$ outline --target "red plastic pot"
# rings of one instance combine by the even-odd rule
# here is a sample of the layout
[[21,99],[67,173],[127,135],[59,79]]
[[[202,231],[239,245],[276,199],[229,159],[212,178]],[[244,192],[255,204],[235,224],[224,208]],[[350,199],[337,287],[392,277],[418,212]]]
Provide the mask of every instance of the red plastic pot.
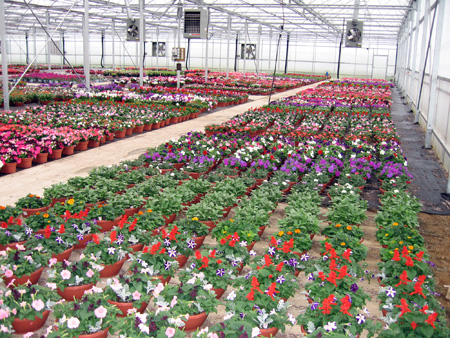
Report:
[[260,329],[260,333],[259,337],[273,337],[277,334],[278,330],[278,328],[272,327],[273,328],[264,329]]
[[20,163],[17,163],[17,167],[20,168],[30,168],[32,166],[33,158],[31,157],[27,157],[29,158],[21,158],[21,159]]
[[102,264],[102,265],[104,268],[104,269],[100,271],[100,277],[103,278],[107,278],[112,277],[118,274],[126,260],[126,258],[123,258],[123,259],[111,265],[106,265]]
[[50,209],[50,206],[46,206],[48,207],[45,207],[33,209],[22,208],[22,213],[24,218],[27,218],[37,213],[37,212],[44,213]]
[[64,260],[68,260],[74,248],[75,247],[72,247],[59,254],[52,254],[52,258],[56,258],[58,262],[62,262]]
[[86,247],[87,246],[87,242],[92,240],[93,236],[92,234],[88,234],[84,236],[83,240],[79,240],[78,242],[79,243],[74,245],[74,249],[82,249]]
[[207,236],[199,236],[201,237],[196,237],[194,240],[196,244],[196,245],[193,250],[195,251],[196,250],[200,248],[200,247],[203,243],[206,237]]
[[42,318],[37,317],[36,315],[34,320],[14,318],[12,325],[15,334],[23,334],[29,332],[33,332],[38,330],[43,327],[49,316],[50,312],[51,311],[47,310],[42,313],[43,314]]
[[118,219],[112,220],[98,220],[97,223],[101,228],[101,230],[99,231],[104,232],[109,231],[116,225],[117,225],[121,218],[121,217],[116,218]]
[[14,275],[11,277],[2,276],[6,285],[10,284],[14,279],[14,286],[26,284],[29,280],[32,284],[36,284],[38,281],[43,271],[44,267],[40,268],[34,272],[28,275],[23,275],[22,277],[18,278],[18,277]]
[[167,226],[172,223],[173,223],[176,218],[176,213],[175,213],[171,215],[167,217],[168,216],[163,215],[163,217],[165,220],[165,226]]
[[91,283],[88,283],[90,284],[86,284],[77,286],[69,286],[62,290],[58,288],[57,291],[58,295],[59,295],[67,301],[72,301],[75,299],[80,299],[84,296],[84,292],[91,289],[95,285]]
[[184,266],[186,263],[188,259],[188,256],[182,255],[178,255],[180,256],[177,256],[176,260],[177,260],[179,264],[179,268],[185,267]]
[[71,145],[73,146],[64,146],[62,153],[64,155],[72,155],[74,154],[75,146],[76,145]]
[[61,148],[59,149],[53,149],[51,154],[48,155],[48,158],[51,159],[60,159],[62,157],[62,153],[63,149]]
[[201,313],[196,315],[190,315],[187,321],[185,321],[185,325],[182,329],[187,332],[189,332],[197,330],[206,320],[208,315],[204,312]]
[[216,298],[215,296],[216,299],[220,299],[226,290],[227,289],[219,288],[213,288],[213,290],[216,294]]
[[[114,301],[108,300],[108,303],[115,305],[122,313],[117,315],[119,317],[126,317],[128,313],[128,309],[129,310],[134,308],[133,303],[116,302]],[[137,308],[137,312],[142,313],[144,312],[148,305],[148,302],[143,302],[142,301],[141,306],[138,310]]]
[[209,232],[210,232],[216,227],[216,223],[213,221],[199,221],[204,224],[209,228]]
[[49,153],[45,152],[43,153],[41,153],[37,154],[36,158],[33,159],[33,162],[40,164],[46,163],[48,161],[48,157]]
[[88,149],[88,141],[80,141],[75,148],[75,150],[82,151],[84,151]]
[[109,329],[109,327],[101,331],[95,333],[82,335],[79,335],[78,338],[107,338]]

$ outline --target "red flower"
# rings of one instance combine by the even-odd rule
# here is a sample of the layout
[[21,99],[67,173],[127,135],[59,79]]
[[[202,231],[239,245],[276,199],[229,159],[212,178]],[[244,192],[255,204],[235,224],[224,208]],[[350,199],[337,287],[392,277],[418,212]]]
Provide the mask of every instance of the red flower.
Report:
[[195,252],[195,258],[199,260],[202,258],[201,252],[198,250]]
[[435,330],[436,328],[434,324],[435,320],[436,321],[438,314],[439,313],[434,312],[434,313],[429,315],[427,319],[426,321],[425,319],[425,323],[430,324]]
[[117,240],[117,233],[116,231],[112,231],[110,234],[110,238],[111,242],[112,243]]
[[335,298],[334,294],[331,294],[331,295],[323,300],[322,305],[322,306],[318,308],[323,311],[321,312],[324,314],[330,314],[331,310],[331,305],[336,305],[335,301],[334,303],[334,298]]
[[284,265],[284,262],[282,262],[278,264],[276,268],[277,271],[281,272],[282,269]]
[[414,321],[412,323],[411,321],[411,326],[413,329],[414,331],[416,329],[417,325]]
[[220,244],[224,245],[227,241],[225,238],[223,238],[220,240]]
[[354,316],[347,311],[350,310],[351,306],[351,304],[350,299],[348,295],[345,296],[345,297],[341,299],[341,307],[340,311],[345,314],[349,315],[350,316]]
[[93,234],[93,239],[94,243],[99,244],[99,238],[97,234]]
[[397,285],[396,283],[396,287],[397,287],[402,284],[405,285],[407,285],[409,281],[410,283],[411,281],[412,280],[408,280],[407,272],[404,270],[402,274],[401,274],[399,278],[400,278],[400,281]]
[[279,293],[279,291],[276,291],[276,284],[274,281],[269,287],[267,291],[267,294],[273,299],[271,300],[275,300],[273,296],[275,293]]
[[414,290],[410,295],[418,294],[421,295],[426,299],[426,297],[423,293],[422,285],[425,281],[426,277],[425,275],[420,275],[422,276],[419,276],[418,280],[415,284],[414,286]]
[[394,305],[397,307],[401,309],[401,313],[399,317],[401,317],[406,313],[411,312],[411,311],[408,306],[408,304],[407,304],[405,299],[403,297],[401,300],[401,305]]
[[59,228],[58,233],[63,234],[61,233],[65,233],[65,228],[64,224],[61,224],[60,226],[60,230]]
[[49,239],[47,238],[49,238],[51,234],[51,230],[49,225],[47,225],[45,229],[44,234],[45,238]]
[[394,251],[394,255],[392,259],[392,260],[396,261],[400,261],[400,257],[398,249],[395,249]]

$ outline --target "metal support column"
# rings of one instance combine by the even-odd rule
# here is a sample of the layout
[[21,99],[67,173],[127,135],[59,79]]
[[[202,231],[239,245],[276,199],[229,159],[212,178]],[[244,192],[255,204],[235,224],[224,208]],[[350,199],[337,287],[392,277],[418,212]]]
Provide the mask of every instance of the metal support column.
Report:
[[115,36],[115,22],[113,18],[112,21],[112,66],[113,72],[115,69]]
[[159,58],[158,54],[159,40],[159,27],[157,27],[156,30],[156,38],[157,42],[156,47],[156,69],[159,70]]
[[65,52],[64,45],[64,32],[62,31],[61,30],[60,35],[62,48],[61,51],[62,51],[61,58],[61,69],[63,69],[64,65],[64,56]]
[[416,20],[416,24],[418,23],[418,19],[417,2],[414,2],[414,8],[410,12],[411,19],[409,31],[409,41],[408,46],[409,46],[408,50],[406,66],[408,68],[409,66],[409,75],[410,76],[406,77],[405,88],[406,95],[410,98],[412,93],[409,91],[410,85],[413,80],[414,73],[413,72],[413,66],[411,63],[411,61],[413,50],[412,48],[414,40],[414,36],[413,32],[414,28],[414,13],[417,17]]
[[287,37],[286,50],[285,67],[284,73],[286,74],[287,73],[288,63],[289,46],[290,37],[290,33],[287,33]]
[[257,47],[256,45],[257,50],[257,54],[256,71],[259,76],[259,73],[261,65],[261,49],[262,51],[261,44],[261,39],[262,29],[262,25],[260,24],[258,28],[258,34]]
[[[178,48],[179,54],[181,51],[181,38],[182,30],[181,23],[183,12],[183,7],[181,1],[179,1],[177,13],[178,21]],[[177,88],[179,89],[181,86],[181,68],[180,70],[177,64]]]
[[84,7],[85,13],[84,11],[83,26],[83,60],[85,80],[85,85],[88,92],[90,91],[90,56],[89,45],[90,47],[89,40],[89,0],[84,0]]
[[[433,64],[431,74],[431,83],[430,92],[429,109],[427,119],[427,126],[425,138],[425,148],[431,148],[431,141],[432,133],[434,128],[435,118],[437,111],[437,90],[438,74],[440,69],[440,65],[441,43],[435,43],[433,55]],[[444,24],[445,24],[445,7],[446,1],[440,0],[435,10],[438,10],[438,14],[436,26],[436,32],[435,41],[442,41]]]
[[230,48],[231,30],[231,17],[229,14],[228,18],[227,29],[227,59],[226,66],[226,79],[229,79],[229,73],[230,59],[229,61],[230,55]]
[[205,62],[205,82],[208,82],[208,58],[209,42],[208,44],[209,40],[207,36],[206,41],[206,45]]
[[419,2],[415,2],[416,12],[416,18],[414,36],[414,49],[412,52],[412,59],[411,70],[412,74],[409,89],[408,87],[409,92],[409,96],[412,104],[414,102],[415,94],[414,87],[415,89],[415,76],[416,70],[417,56],[419,48],[418,43],[419,33],[420,21],[421,13],[421,9],[418,3]]
[[34,46],[33,50],[34,50],[33,56],[35,59],[35,68],[37,65],[37,36],[36,27],[34,27],[33,30],[33,42]]
[[26,31],[25,34],[26,50],[26,64],[30,63],[29,62],[29,41],[28,37],[29,39],[28,31]]
[[2,68],[2,75],[3,93],[4,109],[9,111],[10,107],[9,97],[8,74],[8,60],[6,38],[5,15],[5,11],[4,0],[0,0],[0,36],[1,46]]
[[244,56],[243,73],[244,78],[246,75],[246,68],[247,52],[246,54],[247,47],[247,43],[248,27],[248,23],[246,19],[244,29]]
[[270,28],[269,35],[269,48],[268,65],[268,72],[270,72],[271,63],[271,59],[272,43],[272,36],[273,38],[272,28]]
[[[51,62],[50,49],[52,44],[50,41],[47,45],[47,47],[46,51],[47,51],[46,55],[46,59],[49,72],[51,69]],[[46,19],[47,31],[50,31],[50,14],[48,10],[46,12]]]
[[143,71],[144,65],[143,67],[144,57],[144,32],[145,28],[144,21],[144,0],[139,0],[139,10],[140,14],[139,31],[139,82],[140,86],[143,86]]
[[425,59],[427,52],[428,48],[424,48],[424,46],[427,46],[427,36],[426,32],[428,32],[429,21],[430,11],[430,0],[425,0],[425,4],[424,17],[422,29],[422,39],[421,44],[422,48],[420,48],[419,72],[419,76],[417,84],[416,83],[415,94],[416,109],[415,114],[415,123],[418,123],[419,119],[420,111],[420,104],[419,100],[420,96],[420,92],[419,91],[423,82],[423,72],[425,64]]
[[237,70],[238,53],[238,47],[239,37],[239,33],[236,34],[235,46],[235,50],[234,67],[234,72],[238,71]]

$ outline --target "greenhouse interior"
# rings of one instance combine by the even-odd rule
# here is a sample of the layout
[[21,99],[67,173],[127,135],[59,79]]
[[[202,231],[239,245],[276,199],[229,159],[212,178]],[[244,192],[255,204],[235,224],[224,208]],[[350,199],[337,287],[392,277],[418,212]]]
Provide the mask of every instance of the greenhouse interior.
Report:
[[450,4],[443,0],[0,0],[0,338],[138,338],[369,337],[392,338],[450,338],[450,179],[450,22]]

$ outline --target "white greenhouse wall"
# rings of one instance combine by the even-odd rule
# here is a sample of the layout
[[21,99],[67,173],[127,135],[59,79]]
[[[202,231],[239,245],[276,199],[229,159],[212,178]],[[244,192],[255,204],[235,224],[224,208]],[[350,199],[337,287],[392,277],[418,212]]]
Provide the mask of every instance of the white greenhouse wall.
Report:
[[[450,172],[450,65],[448,61],[450,56],[450,26],[446,20],[442,25],[442,40],[436,42],[436,32],[438,24],[439,10],[444,9],[444,18],[450,18],[450,3],[446,1],[439,1],[438,10],[430,46],[421,95],[419,104],[420,81],[423,69],[422,54],[426,53],[427,46],[422,44],[422,38],[425,34],[428,43],[430,30],[436,5],[434,0],[429,1],[431,9],[427,28],[423,22],[426,0],[418,0],[418,7],[420,12],[418,32],[418,43],[415,45],[415,27],[417,11],[413,11],[413,25],[409,26],[407,24],[400,39],[398,71],[396,75],[396,82],[401,89],[406,101],[424,129],[426,129],[431,108],[430,99],[434,96],[436,104],[436,113],[434,122],[431,126],[432,135],[431,140],[431,145],[443,164],[446,170]],[[441,54],[437,76],[437,90],[431,94],[431,78],[436,51]],[[412,30],[413,39],[411,39],[411,26]],[[412,43],[410,48],[410,40]]]

